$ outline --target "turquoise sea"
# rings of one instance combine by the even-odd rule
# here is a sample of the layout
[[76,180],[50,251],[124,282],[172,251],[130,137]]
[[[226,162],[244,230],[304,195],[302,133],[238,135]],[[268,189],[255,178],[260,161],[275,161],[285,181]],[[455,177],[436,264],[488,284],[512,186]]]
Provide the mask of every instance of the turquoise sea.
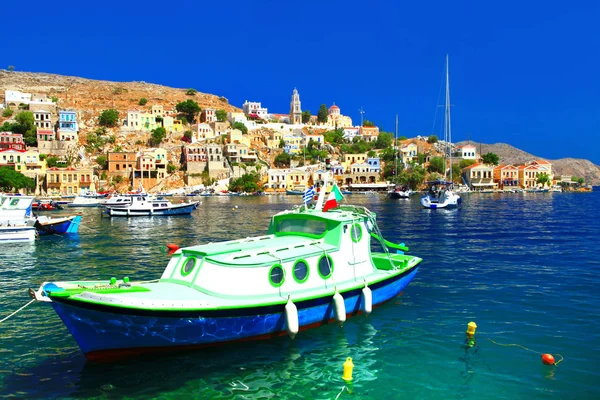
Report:
[[[381,230],[388,240],[407,243],[412,253],[424,259],[417,277],[399,297],[377,309],[368,317],[350,318],[342,328],[333,324],[300,333],[294,341],[287,337],[176,354],[164,354],[107,364],[88,363],[55,312],[47,304],[34,304],[0,325],[0,398],[172,399],[600,399],[600,278],[599,233],[600,192],[581,194],[542,193],[464,195],[463,207],[457,210],[423,210],[416,196],[411,200],[391,200],[379,195],[348,195],[347,202],[364,205],[377,213]],[[84,209],[80,234],[72,239],[51,236],[30,245],[3,245],[0,249],[0,319],[28,302],[27,287],[37,288],[41,282],[79,278],[103,279],[128,276],[137,281],[159,277],[170,256],[160,251],[166,242],[184,246],[265,233],[271,215],[301,201],[299,196],[266,196],[258,197],[204,197],[202,206],[190,217],[102,219],[98,209]],[[340,378],[345,357],[354,358],[354,382],[347,386]],[[465,331],[470,320],[478,324],[474,347],[465,346]],[[565,358],[556,366],[543,366],[539,353],[551,353]]]

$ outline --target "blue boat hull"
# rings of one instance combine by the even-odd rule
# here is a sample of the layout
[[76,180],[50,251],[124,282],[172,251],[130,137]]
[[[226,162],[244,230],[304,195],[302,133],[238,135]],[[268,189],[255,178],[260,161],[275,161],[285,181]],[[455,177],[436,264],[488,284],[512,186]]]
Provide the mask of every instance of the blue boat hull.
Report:
[[[52,305],[69,330],[88,359],[98,360],[163,350],[206,346],[235,341],[263,339],[286,334],[286,327],[284,305],[266,306],[251,309],[179,311],[160,311],[128,309],[94,305],[71,300],[67,298],[53,299]],[[327,323],[334,318],[332,298],[328,297],[297,302],[300,331],[306,329]],[[410,270],[381,282],[371,285],[373,306],[375,306],[395,297],[407,286],[417,273],[418,267]],[[351,316],[360,313],[362,298],[361,288],[343,293],[347,315]]]
[[37,231],[39,235],[62,234],[73,233],[77,233],[79,225],[81,220],[81,216],[77,216],[73,218],[57,224],[42,225],[38,224],[35,225]]

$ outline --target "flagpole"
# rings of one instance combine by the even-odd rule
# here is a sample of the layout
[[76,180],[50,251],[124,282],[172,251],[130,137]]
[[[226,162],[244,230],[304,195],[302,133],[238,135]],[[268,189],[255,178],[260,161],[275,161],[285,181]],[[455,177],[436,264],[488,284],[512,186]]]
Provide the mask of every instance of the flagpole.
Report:
[[328,174],[324,174],[324,184],[320,191],[319,196],[315,209],[320,211],[322,210],[327,186]]

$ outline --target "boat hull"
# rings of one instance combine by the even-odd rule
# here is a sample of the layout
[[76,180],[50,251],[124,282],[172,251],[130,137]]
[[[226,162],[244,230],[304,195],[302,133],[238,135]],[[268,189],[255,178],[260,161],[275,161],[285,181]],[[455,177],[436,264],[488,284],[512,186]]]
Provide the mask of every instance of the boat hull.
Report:
[[[111,306],[86,303],[63,298],[53,299],[52,305],[69,330],[88,359],[97,360],[106,360],[142,353],[217,345],[234,341],[257,340],[286,334],[285,304],[280,304],[249,308],[202,310],[160,311],[120,308]],[[331,295],[297,302],[299,328],[303,330],[330,322],[334,317],[334,308]],[[369,286],[372,292],[372,303],[376,306],[396,296],[407,286],[417,273],[418,265],[404,272]],[[342,293],[348,317],[361,313],[362,288]]]
[[34,226],[22,226],[14,227],[0,226],[0,243],[30,242],[35,240],[35,236],[36,232]]
[[143,209],[133,209],[132,207],[126,208],[118,208],[106,207],[106,213],[110,216],[116,216],[114,217],[122,216],[126,217],[141,216],[159,216],[182,215],[190,214],[198,207],[199,203],[190,203],[183,205],[178,205],[165,209],[153,209],[149,208]]
[[39,235],[59,234],[76,233],[78,232],[78,228],[81,220],[81,216],[75,216],[75,217],[51,219],[46,222],[42,223],[38,222],[34,225]]
[[390,192],[389,195],[390,198],[395,199],[409,199],[410,197],[410,193],[408,192]]

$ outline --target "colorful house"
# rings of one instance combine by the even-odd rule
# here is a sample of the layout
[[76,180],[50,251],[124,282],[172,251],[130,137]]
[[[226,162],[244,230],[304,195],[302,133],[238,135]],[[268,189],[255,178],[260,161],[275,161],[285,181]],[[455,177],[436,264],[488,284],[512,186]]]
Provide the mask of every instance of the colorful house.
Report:
[[93,181],[93,168],[54,168],[56,167],[46,169],[46,192],[51,193],[65,195],[75,195],[85,191],[89,191]]
[[501,165],[494,168],[493,175],[494,182],[497,184],[500,189],[507,187],[515,187],[519,185],[519,171],[517,167],[510,165]]
[[309,175],[305,171],[296,169],[291,169],[286,175],[286,189],[297,190],[305,190],[308,185]]
[[17,150],[25,150],[26,146],[23,139],[23,135],[21,134],[9,132],[0,132],[0,150],[12,149]]
[[367,163],[369,166],[370,172],[375,172],[380,173],[381,169],[381,165],[380,158],[378,157],[373,157],[371,158],[367,158]]
[[418,146],[414,143],[410,143],[405,146],[400,148],[401,158],[401,160],[404,165],[408,165],[410,163],[414,161],[417,161],[418,150]]
[[463,169],[462,172],[463,179],[471,190],[478,191],[488,189],[495,189],[499,185],[493,180],[494,166],[480,163],[476,163]]
[[360,134],[365,141],[367,142],[371,142],[377,140],[379,133],[379,128],[376,126],[364,126],[360,127]]

